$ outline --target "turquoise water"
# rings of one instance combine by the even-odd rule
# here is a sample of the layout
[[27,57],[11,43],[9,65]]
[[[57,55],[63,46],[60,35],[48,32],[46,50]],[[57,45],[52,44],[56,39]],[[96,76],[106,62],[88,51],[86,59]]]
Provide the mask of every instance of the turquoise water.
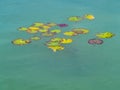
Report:
[[[119,27],[120,19],[120,15],[118,6],[120,6],[119,0],[78,0],[0,0],[0,44],[1,48],[0,53],[0,90],[119,90],[120,88],[120,55],[119,57],[120,41],[119,39],[120,35]],[[69,22],[65,19],[70,16],[80,16],[88,13],[92,14],[96,17],[94,21],[84,21],[79,24],[78,23],[78,27],[84,27],[89,29],[90,33],[87,35],[83,35],[78,38],[70,45],[67,46],[64,51],[60,51],[55,53],[43,45],[44,41],[39,41],[32,43],[28,45],[19,47],[11,44],[11,40],[22,37],[27,38],[31,35],[24,33],[20,32],[16,29],[21,26],[26,26],[30,25],[35,22],[49,22],[64,23]],[[102,32],[106,31],[115,32],[116,36],[110,39],[105,39],[103,44],[99,46],[94,46],[87,44],[87,40],[94,37],[95,33]],[[63,30],[67,31],[67,28]]]

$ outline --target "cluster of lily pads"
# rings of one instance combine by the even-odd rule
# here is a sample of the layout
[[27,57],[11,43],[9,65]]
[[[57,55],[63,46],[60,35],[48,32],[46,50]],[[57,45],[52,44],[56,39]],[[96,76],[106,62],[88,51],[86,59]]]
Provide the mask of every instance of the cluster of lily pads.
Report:
[[[35,23],[34,23],[28,27],[22,27],[18,28],[19,31],[23,31],[34,35],[28,39],[19,38],[12,41],[13,44],[16,45],[23,46],[21,45],[26,45],[30,43],[35,40],[41,40],[41,38],[46,37],[51,37],[45,44],[47,47],[55,52],[57,51],[64,50],[65,46],[63,45],[68,44],[69,44],[73,42],[72,36],[76,36],[80,34],[86,34],[90,31],[88,29],[84,28],[73,28],[69,31],[68,31],[61,33],[65,36],[70,36],[67,38],[61,37],[57,37],[57,33],[58,34],[62,32],[62,28],[70,26],[69,25],[64,23],[60,24],[54,23],[47,23],[37,22]],[[91,44],[102,44],[103,42],[104,41],[99,38],[110,38],[114,36],[114,34],[109,32],[104,32],[106,33],[102,33],[96,34],[96,37],[98,38],[95,38],[88,40],[88,43]],[[82,17],[78,16],[72,16],[68,18],[68,21],[73,22],[80,22],[81,20],[85,20],[85,19],[89,20],[93,20],[96,18],[93,15],[89,14],[83,16]],[[39,33],[39,36],[36,34]]]

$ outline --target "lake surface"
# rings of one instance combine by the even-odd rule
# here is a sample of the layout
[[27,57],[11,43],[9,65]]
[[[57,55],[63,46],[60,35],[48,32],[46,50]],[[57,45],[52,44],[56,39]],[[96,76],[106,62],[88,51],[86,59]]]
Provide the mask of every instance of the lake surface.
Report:
[[[118,0],[60,0],[0,0],[0,47],[1,47],[0,54],[0,90],[120,90],[120,54],[119,56],[120,50],[120,14],[118,6],[120,6],[120,1]],[[37,41],[27,45],[23,46],[16,46],[11,43],[11,41],[17,38],[27,38],[31,35],[23,32],[19,32],[17,29],[22,26],[28,26],[35,22],[43,22],[70,23],[66,19],[70,16],[81,16],[86,14],[92,14],[95,16],[95,20],[91,21],[86,20],[77,24],[77,27],[85,27],[91,31],[86,35],[80,35],[79,37],[75,38],[72,44],[65,47],[65,50],[59,51],[55,53],[44,45],[45,40]],[[94,46],[87,43],[88,39],[94,38],[96,33],[100,32],[110,32],[115,33],[115,37],[108,39],[104,39],[104,43],[102,45],[98,45]],[[69,31],[69,28],[64,28],[63,31]]]

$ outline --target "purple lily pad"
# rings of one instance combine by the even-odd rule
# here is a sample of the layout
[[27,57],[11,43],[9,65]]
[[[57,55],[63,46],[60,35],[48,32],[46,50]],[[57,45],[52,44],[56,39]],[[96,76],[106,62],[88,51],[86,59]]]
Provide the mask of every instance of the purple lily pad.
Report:
[[103,44],[103,40],[99,39],[92,39],[88,40],[89,45],[90,44],[94,44],[92,45],[96,44],[99,45]]
[[69,25],[67,24],[56,24],[60,27],[67,27]]

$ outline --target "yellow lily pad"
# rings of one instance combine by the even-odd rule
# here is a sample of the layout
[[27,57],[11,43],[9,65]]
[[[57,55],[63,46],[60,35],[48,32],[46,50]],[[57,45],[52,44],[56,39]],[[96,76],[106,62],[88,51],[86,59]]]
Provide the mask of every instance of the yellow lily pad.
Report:
[[60,33],[62,31],[59,29],[55,29],[50,31],[52,32],[50,33]]
[[55,35],[52,33],[45,32],[47,33],[42,33],[42,36],[48,37],[53,36]]
[[19,38],[20,39],[16,39],[12,41],[13,44],[18,45],[25,45],[31,42],[30,40],[26,40]]
[[62,50],[64,50],[64,47],[62,46],[49,46],[48,48],[52,49],[53,51],[54,52]]
[[56,37],[57,38],[53,38],[49,41],[54,41],[59,42],[63,39],[62,38]]
[[82,28],[76,28],[72,29],[72,31],[78,34],[86,34],[90,31],[88,29]]
[[46,25],[52,27],[58,25],[55,23],[49,23]]
[[69,44],[73,42],[73,40],[71,39],[67,39],[63,38],[61,41],[62,44]]
[[48,31],[48,29],[40,29],[39,32],[43,33],[47,33]]
[[72,16],[67,19],[72,22],[77,22],[83,19],[78,16]]
[[34,34],[39,32],[35,30],[31,30],[29,29],[28,28],[27,33],[29,33]]
[[20,27],[20,28],[17,29],[21,31],[25,31],[29,28],[24,27]]
[[64,35],[69,36],[74,36],[78,35],[74,32],[70,31],[66,32],[64,32]]
[[41,38],[37,36],[34,36],[29,39],[33,40],[40,40]]
[[29,31],[30,30],[38,31],[40,29],[37,27],[28,27]]
[[96,37],[101,38],[111,38],[116,35],[110,32],[105,32],[103,33],[96,34]]
[[86,19],[90,20],[94,20],[95,18],[93,15],[89,14],[88,14],[84,16]]
[[38,22],[37,22],[32,25],[32,26],[36,27],[40,27],[44,25],[44,23]]

